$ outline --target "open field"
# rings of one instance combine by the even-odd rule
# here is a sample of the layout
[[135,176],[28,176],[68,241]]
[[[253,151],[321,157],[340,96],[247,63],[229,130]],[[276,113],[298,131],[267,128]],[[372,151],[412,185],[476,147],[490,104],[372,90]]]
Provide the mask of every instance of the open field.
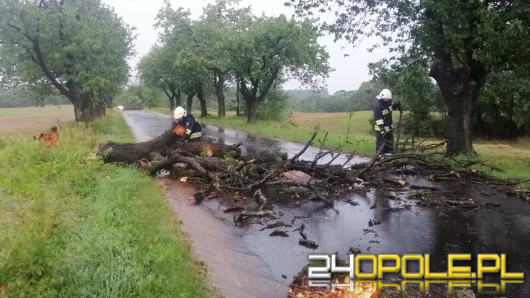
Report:
[[[166,204],[161,191],[149,177],[136,169],[107,165],[93,157],[97,144],[109,139],[120,141],[133,141],[132,136],[121,114],[110,110],[107,116],[88,125],[72,123],[59,125],[60,140],[57,149],[47,149],[28,135],[2,138],[0,144],[0,249],[0,296],[17,297],[83,296],[112,297],[173,297],[177,293],[182,297],[209,297],[208,282],[198,265],[191,259],[189,248],[172,213]],[[28,116],[25,121],[32,122],[32,117]]]
[[[350,113],[305,113],[295,112],[291,114],[288,120],[283,122],[265,121],[259,121],[255,124],[247,124],[245,117],[236,117],[232,112],[226,119],[219,119],[215,117],[203,118],[201,122],[248,131],[267,136],[301,142],[306,142],[315,129],[321,132],[320,137],[325,132],[329,133],[325,145],[331,148],[336,148],[340,147],[345,151],[366,155],[373,155],[375,150],[374,139],[369,122],[372,113],[368,111],[353,112],[350,123]],[[490,165],[500,168],[505,172],[492,171],[498,178],[512,178],[516,177],[530,179],[530,136],[512,141],[505,140],[495,141],[476,140],[475,148],[480,158]],[[350,127],[349,144],[343,145],[348,134],[348,127]],[[166,109],[154,109],[159,112],[170,114]]]
[[0,136],[4,136],[22,134],[38,135],[41,132],[59,123],[64,122],[72,121],[74,118],[73,106],[69,105],[61,105],[57,106],[34,107],[16,108],[4,108],[0,109]]

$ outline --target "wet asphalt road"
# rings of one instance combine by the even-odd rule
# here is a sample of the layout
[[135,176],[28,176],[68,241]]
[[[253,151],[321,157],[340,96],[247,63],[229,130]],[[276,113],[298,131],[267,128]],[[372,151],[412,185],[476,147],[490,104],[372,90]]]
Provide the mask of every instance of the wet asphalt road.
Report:
[[[486,185],[479,187],[447,184],[441,187],[450,190],[459,189],[460,195],[480,203],[500,204],[499,208],[480,208],[469,210],[450,208],[428,208],[416,206],[416,202],[405,198],[402,193],[390,193],[400,199],[391,201],[386,190],[356,191],[346,197],[357,206],[340,200],[334,210],[330,209],[315,213],[310,218],[297,220],[296,216],[303,216],[317,205],[305,204],[298,208],[283,205],[284,221],[295,219],[295,226],[304,223],[307,236],[321,246],[314,252],[329,253],[337,252],[345,258],[351,246],[365,253],[412,253],[431,254],[434,270],[446,271],[446,254],[451,253],[507,253],[509,270],[530,274],[530,204],[501,193]],[[186,226],[187,210],[202,209],[202,216],[212,217],[204,220],[227,235],[216,240],[216,244],[209,247],[197,256],[208,264],[215,283],[226,283],[218,286],[227,297],[264,297],[286,297],[288,282],[307,262],[307,254],[313,251],[298,245],[299,236],[296,232],[290,233],[290,237],[269,237],[270,230],[260,232],[261,225],[250,225],[242,228],[233,226],[232,217],[219,211],[223,204],[213,200],[199,206],[185,205],[177,214]],[[250,154],[272,147],[278,147],[291,156],[300,151],[303,144],[265,138],[234,130],[207,125],[204,130],[209,137],[228,144],[243,143],[243,154]],[[164,115],[141,111],[129,111],[124,114],[138,141],[144,141],[160,135],[170,125],[170,118]],[[505,295],[509,297],[530,297],[530,282],[520,285],[509,285]],[[186,229],[195,247],[209,241],[200,230]],[[209,258],[207,249],[215,249],[217,245],[224,254],[227,261],[220,264],[216,258]],[[255,274],[259,282],[230,284],[230,279],[247,278]],[[243,273],[238,275],[236,268],[228,278],[224,266],[241,266]],[[430,182],[424,180],[409,178],[411,184],[433,186]],[[318,152],[318,148],[311,148],[302,157],[310,160]],[[246,263],[237,264],[242,255],[247,258]],[[369,220],[379,221],[379,225],[369,226]],[[359,162],[366,159],[360,157],[352,161]]]

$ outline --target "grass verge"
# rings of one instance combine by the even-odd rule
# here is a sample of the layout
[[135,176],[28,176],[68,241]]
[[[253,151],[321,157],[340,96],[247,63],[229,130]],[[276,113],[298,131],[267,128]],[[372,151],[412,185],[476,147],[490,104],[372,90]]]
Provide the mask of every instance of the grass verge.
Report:
[[[375,150],[375,140],[372,134],[369,123],[371,112],[367,111],[353,112],[350,119],[350,113],[292,113],[288,121],[281,122],[269,121],[259,121],[254,124],[247,124],[246,119],[230,114],[224,119],[213,117],[203,118],[200,122],[257,133],[261,135],[306,143],[313,131],[318,130],[321,138],[324,132],[328,132],[325,146],[329,148],[340,148],[344,151],[365,155],[372,155]],[[501,171],[493,171],[488,167],[477,167],[478,169],[490,172],[497,177],[505,179],[514,178],[530,179],[530,138],[522,138],[515,141],[491,141],[477,140],[474,145],[480,159],[487,164],[503,170]],[[172,114],[166,108],[157,108],[153,111],[168,114]],[[348,144],[344,145],[347,136],[349,140]],[[457,159],[462,160],[463,156]]]
[[132,135],[120,114],[110,111],[106,117],[88,125],[72,123],[60,126],[60,142],[57,148],[50,150],[28,137],[12,137],[4,139],[0,144],[0,249],[0,296],[15,297],[55,296],[150,297],[202,297],[210,295],[207,283],[199,268],[191,258],[189,250],[171,211],[166,204],[161,191],[149,177],[135,169],[103,164],[100,160],[89,159],[97,145],[104,140],[132,141]]

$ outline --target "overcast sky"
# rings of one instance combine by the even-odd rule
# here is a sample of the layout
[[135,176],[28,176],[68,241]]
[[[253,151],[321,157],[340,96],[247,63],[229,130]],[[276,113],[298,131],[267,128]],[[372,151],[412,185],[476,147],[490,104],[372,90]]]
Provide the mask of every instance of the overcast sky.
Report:
[[[330,92],[334,92],[338,90],[349,90],[356,89],[364,81],[369,80],[367,64],[377,61],[389,54],[385,49],[379,49],[369,54],[368,49],[373,43],[366,41],[356,48],[344,42],[334,43],[332,36],[325,36],[320,41],[330,54],[330,64],[334,70],[327,80],[327,87]],[[137,38],[135,42],[135,48],[137,55],[130,62],[132,68],[134,68],[139,58],[146,54],[155,43],[157,39],[157,32],[153,27],[155,17],[162,4],[162,0],[103,0],[103,2],[113,7],[126,23],[136,28]],[[293,14],[292,9],[284,6],[285,0],[242,0],[242,6],[252,6],[253,10],[256,15],[264,14],[270,16],[277,16],[283,13],[289,17]],[[199,0],[171,0],[173,8],[181,6],[190,9],[194,18],[198,17],[202,13],[202,9],[206,4],[215,1]],[[296,82],[287,82],[283,87],[287,89],[300,89],[300,84]]]

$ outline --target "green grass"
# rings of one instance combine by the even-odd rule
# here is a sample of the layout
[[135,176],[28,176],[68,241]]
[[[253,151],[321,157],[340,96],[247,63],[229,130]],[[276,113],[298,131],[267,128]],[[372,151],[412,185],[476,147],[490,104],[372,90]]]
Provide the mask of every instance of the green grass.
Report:
[[0,246],[0,296],[16,297],[62,296],[137,297],[204,297],[210,294],[207,280],[190,255],[190,251],[170,210],[166,204],[161,191],[149,177],[136,169],[104,164],[90,157],[99,143],[109,139],[120,141],[132,141],[132,137],[121,115],[111,111],[108,116],[89,125],[79,124],[60,125],[60,145],[55,149],[50,150],[28,137],[12,137],[3,139],[0,145]]
[[[315,130],[319,131],[319,138],[323,137],[324,131],[329,133],[324,147],[337,148],[342,146],[342,150],[364,155],[373,155],[375,150],[374,140],[369,123],[369,119],[373,114],[369,111],[353,112],[350,122],[349,113],[302,113],[296,112],[291,114],[288,120],[282,122],[266,121],[259,121],[254,124],[247,124],[245,117],[237,117],[231,112],[225,120],[213,116],[199,120],[205,123],[242,130],[270,137],[285,139],[305,143]],[[515,141],[491,141],[477,140],[474,146],[479,158],[488,164],[503,170],[490,172],[501,179],[516,178],[530,179],[530,138],[522,138]],[[153,111],[168,114],[172,114],[166,108],[157,108]],[[348,135],[348,126],[350,129],[349,142],[343,147]],[[491,170],[483,166],[482,170]],[[438,142],[441,140],[428,140],[434,142]]]

